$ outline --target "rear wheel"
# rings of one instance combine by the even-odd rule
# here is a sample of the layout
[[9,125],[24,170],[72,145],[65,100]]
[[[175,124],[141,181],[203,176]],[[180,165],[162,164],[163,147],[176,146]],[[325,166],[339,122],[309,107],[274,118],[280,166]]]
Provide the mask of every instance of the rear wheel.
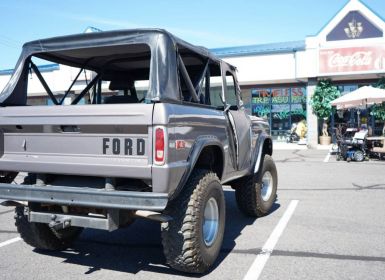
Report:
[[33,247],[38,249],[54,251],[55,250],[63,250],[69,247],[75,239],[79,236],[83,229],[76,227],[71,227],[60,230],[56,230],[52,229],[46,224],[41,223],[29,222],[27,217],[24,213],[24,207],[16,207],[15,212],[15,224],[20,235],[23,240],[28,244]]
[[249,176],[246,178],[236,186],[235,191],[236,199],[238,207],[245,215],[255,217],[264,216],[269,212],[276,198],[277,186],[278,179],[277,176],[277,170],[274,162],[270,155],[265,155],[262,170],[256,174]]
[[168,264],[174,269],[190,273],[202,273],[208,270],[215,261],[219,253],[223,239],[225,223],[225,202],[222,187],[216,174],[206,170],[199,170],[194,170],[184,189],[180,195],[167,206],[165,213],[173,218],[171,221],[162,224],[162,241],[164,249],[164,253]]

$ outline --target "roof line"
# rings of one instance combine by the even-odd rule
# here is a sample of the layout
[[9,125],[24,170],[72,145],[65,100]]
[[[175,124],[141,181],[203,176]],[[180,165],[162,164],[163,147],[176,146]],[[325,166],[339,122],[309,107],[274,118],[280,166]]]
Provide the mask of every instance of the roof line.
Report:
[[[351,1],[352,0],[349,0],[328,20],[326,24],[323,25],[315,35],[309,35],[306,37],[313,37],[318,36],[327,25],[343,10]],[[378,17],[383,21],[385,22],[385,18],[379,14],[370,7],[367,4],[360,0],[355,0],[361,3],[364,6],[370,11]]]
[[300,50],[305,50],[305,40],[300,40],[296,41],[282,42],[264,44],[250,45],[238,46],[234,47],[214,48],[210,49],[210,51],[219,57],[228,57],[245,56],[255,54],[264,54],[281,53],[285,53],[292,52]]
[[379,14],[369,6],[362,1],[358,0],[360,3],[361,3],[369,10],[383,21],[385,22],[385,18],[381,15]]
[[327,25],[329,25],[329,24],[343,9],[349,4],[351,0],[347,0],[347,2],[335,13],[334,14],[319,30],[315,35],[308,35],[311,36],[318,36]]
[[[58,70],[60,69],[60,65],[58,64],[45,64],[43,65],[39,65],[38,68],[40,72],[48,72]],[[3,69],[5,70],[0,70],[0,75],[12,75],[14,71],[14,69]]]

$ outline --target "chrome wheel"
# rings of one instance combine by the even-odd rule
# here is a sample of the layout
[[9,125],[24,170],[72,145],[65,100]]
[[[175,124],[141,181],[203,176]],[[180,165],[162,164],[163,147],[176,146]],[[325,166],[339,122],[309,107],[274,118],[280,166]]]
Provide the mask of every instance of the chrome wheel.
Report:
[[211,246],[214,242],[217,236],[219,225],[219,213],[217,201],[212,197],[207,201],[204,212],[203,231],[203,238],[206,245],[207,246]]
[[263,201],[268,201],[272,193],[273,187],[273,178],[270,172],[268,171],[267,171],[263,174],[262,181],[261,192],[261,196]]

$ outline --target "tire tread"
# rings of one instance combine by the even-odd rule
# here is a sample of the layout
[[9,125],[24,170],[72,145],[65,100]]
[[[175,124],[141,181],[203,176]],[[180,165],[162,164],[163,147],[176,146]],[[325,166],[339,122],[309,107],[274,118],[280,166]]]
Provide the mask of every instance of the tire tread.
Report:
[[162,242],[167,263],[173,268],[180,271],[191,273],[201,273],[206,271],[212,264],[205,261],[200,250],[199,241],[197,234],[197,230],[194,225],[199,217],[200,213],[199,211],[202,193],[204,189],[211,181],[220,181],[215,173],[200,169],[194,170],[180,195],[167,206],[165,213],[173,216],[173,222],[165,223],[162,224]]
[[[266,215],[270,211],[263,204],[261,196],[261,186],[262,172],[259,175],[254,175],[248,176],[243,180],[238,183],[235,189],[235,193],[237,205],[240,211],[247,216],[256,217],[261,217]],[[272,168],[274,172],[273,176],[276,184],[277,184],[276,168],[273,160],[271,156],[265,154],[263,163],[262,170],[267,167]],[[273,200],[277,199],[276,198],[276,187],[272,192]]]
[[45,250],[54,251],[59,250],[63,250],[69,247],[72,242],[76,239],[81,232],[81,228],[69,228],[62,231],[64,232],[57,232],[49,228],[48,225],[40,223],[29,222],[27,218],[24,214],[24,207],[16,207],[15,212],[15,225],[20,235],[24,242],[33,247],[38,249]]

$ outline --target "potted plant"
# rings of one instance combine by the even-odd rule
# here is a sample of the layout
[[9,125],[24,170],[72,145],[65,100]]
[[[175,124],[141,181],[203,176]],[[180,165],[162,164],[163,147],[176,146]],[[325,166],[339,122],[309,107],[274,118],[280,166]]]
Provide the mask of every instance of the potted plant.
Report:
[[322,134],[319,138],[321,145],[329,145],[331,142],[331,137],[329,136],[328,129],[327,121],[330,116],[332,112],[332,107],[330,103],[332,101],[340,96],[340,93],[336,86],[333,85],[331,79],[325,79],[318,82],[313,95],[311,98],[311,104],[313,112],[319,119],[323,119],[322,130]]

